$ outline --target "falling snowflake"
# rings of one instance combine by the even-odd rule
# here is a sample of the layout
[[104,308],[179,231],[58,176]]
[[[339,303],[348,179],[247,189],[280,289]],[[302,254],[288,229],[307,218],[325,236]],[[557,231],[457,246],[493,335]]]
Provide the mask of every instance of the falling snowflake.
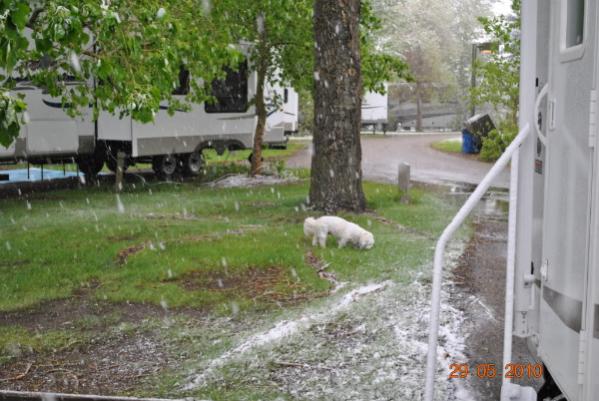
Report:
[[75,52],[71,52],[70,55],[69,60],[70,58],[70,64],[74,71],[78,73],[78,74],[81,73],[81,68],[80,61],[78,56]]
[[125,212],[125,208],[121,200],[119,195],[117,193],[116,197],[117,207],[117,211],[122,214],[123,213]]

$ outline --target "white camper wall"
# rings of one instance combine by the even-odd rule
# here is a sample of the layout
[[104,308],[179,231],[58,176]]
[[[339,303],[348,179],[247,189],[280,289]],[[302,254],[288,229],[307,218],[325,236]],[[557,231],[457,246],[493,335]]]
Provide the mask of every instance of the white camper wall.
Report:
[[[188,111],[175,111],[174,115],[169,115],[164,104],[156,115],[154,121],[149,123],[142,123],[135,121],[129,116],[122,119],[103,112],[98,123],[98,140],[131,142],[131,157],[139,157],[172,154],[182,154],[194,152],[202,144],[213,142],[222,142],[236,143],[246,148],[250,148],[253,143],[253,139],[256,123],[255,106],[249,105],[244,111],[236,112],[212,112],[204,103],[198,104],[193,103]],[[251,100],[255,92],[256,82],[255,73],[249,73],[247,80],[247,101]]]
[[[380,94],[372,92],[368,92],[364,94],[362,101],[362,124],[387,123],[388,119],[388,97],[387,93],[383,94]],[[387,90],[387,85],[384,86]]]
[[132,125],[132,137],[135,144],[133,157],[148,155],[187,153],[193,151],[201,142],[224,140],[238,140],[243,143],[245,147],[251,147],[256,122],[256,118],[253,105],[245,113],[206,113],[203,104],[192,106],[189,112],[177,112],[171,117],[164,109],[159,112],[152,123],[144,124],[134,121]]
[[60,98],[54,98],[46,94],[39,88],[34,87],[26,82],[20,82],[13,92],[24,94],[27,107],[28,123],[22,126],[18,139],[8,148],[0,147],[0,159],[8,160],[15,157],[24,158],[49,158],[63,156],[73,156],[81,152],[89,152],[93,151],[94,125],[90,118],[91,110],[87,109],[79,110],[83,115],[72,118],[63,110]]
[[[299,101],[299,94],[291,87],[286,87],[284,88],[277,85],[267,86],[265,93],[267,104],[271,104],[273,109],[268,112],[267,124],[267,128],[283,127],[286,132],[293,132],[297,131],[298,127]],[[274,109],[274,98],[277,97],[280,103],[276,109]]]
[[[546,178],[545,182],[542,259],[544,263],[541,274],[542,294],[540,302],[539,341],[539,354],[567,399],[574,401],[583,399],[578,374],[579,367],[581,338],[584,334],[584,307],[588,273],[588,239],[590,214],[589,191],[592,175],[592,149],[589,145],[591,98],[595,85],[597,43],[596,38],[596,1],[587,1],[583,16],[579,18],[568,14],[569,3],[585,0],[560,0],[546,3],[551,7],[551,23],[549,66],[549,88],[546,123],[548,128],[545,167]],[[569,45],[568,36],[579,28],[584,32],[581,42]]]
[[[287,140],[285,135],[294,132],[298,131],[299,95],[293,88],[289,87],[284,88],[277,85],[267,85],[265,92],[265,96],[268,109],[267,110],[266,132],[264,138],[264,143],[271,145],[284,145]],[[275,105],[275,97],[279,103]]]

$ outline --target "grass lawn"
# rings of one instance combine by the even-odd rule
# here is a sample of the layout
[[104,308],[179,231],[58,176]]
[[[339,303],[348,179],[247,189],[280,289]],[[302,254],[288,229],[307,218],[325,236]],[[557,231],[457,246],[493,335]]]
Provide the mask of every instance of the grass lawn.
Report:
[[[327,271],[335,274],[338,281],[351,285],[390,279],[397,283],[407,283],[430,263],[436,238],[450,218],[456,206],[431,189],[415,188],[412,193],[413,203],[407,205],[398,203],[396,188],[390,185],[365,183],[370,212],[362,215],[342,214],[374,232],[377,244],[369,252],[351,248],[337,249],[333,238],[326,249],[314,249],[303,236],[302,223],[304,218],[315,214],[304,207],[309,183],[301,182],[271,187],[214,189],[192,182],[175,184],[159,183],[129,188],[118,197],[109,186],[37,194],[27,199],[0,199],[0,327],[0,370],[19,372],[18,362],[41,359],[80,358],[81,346],[97,359],[102,357],[98,344],[115,344],[114,353],[136,338],[152,333],[153,338],[160,338],[164,354],[190,360],[197,351],[205,356],[223,349],[228,343],[216,324],[199,324],[194,318],[211,319],[232,318],[240,324],[249,324],[256,318],[271,320],[285,308],[297,308],[328,296],[332,283],[319,277],[315,265],[329,264]],[[117,393],[154,395],[158,393],[171,394],[179,385],[178,359],[165,375],[163,370],[154,370],[140,378],[127,380],[129,387],[118,387],[113,381],[108,388]],[[197,332],[193,345],[185,339],[191,327]],[[165,313],[172,318],[167,329],[160,326]]]
[[448,139],[446,140],[438,141],[431,144],[432,147],[437,150],[449,153],[462,153],[462,143],[461,139],[457,140],[453,139]]
[[[227,151],[222,155],[219,156],[214,149],[208,149],[204,151],[204,155],[208,164],[235,161],[246,161],[251,153],[250,149],[234,151],[232,152]],[[287,158],[291,156],[300,150],[304,149],[307,145],[307,143],[290,140],[285,149],[265,148],[263,150],[263,157],[266,161],[270,161]]]

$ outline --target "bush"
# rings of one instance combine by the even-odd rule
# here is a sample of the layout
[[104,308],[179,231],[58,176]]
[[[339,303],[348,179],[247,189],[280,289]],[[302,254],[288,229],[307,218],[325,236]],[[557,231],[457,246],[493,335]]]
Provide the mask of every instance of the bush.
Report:
[[510,123],[503,122],[499,124],[499,128],[492,130],[487,137],[483,138],[482,146],[480,154],[480,159],[484,161],[494,161],[498,159],[515,137],[517,134],[517,127]]

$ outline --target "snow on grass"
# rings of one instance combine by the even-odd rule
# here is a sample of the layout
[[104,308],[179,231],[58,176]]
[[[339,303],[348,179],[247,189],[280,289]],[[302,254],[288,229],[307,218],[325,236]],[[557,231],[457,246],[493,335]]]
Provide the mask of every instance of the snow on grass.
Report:
[[[249,335],[216,358],[204,362],[188,380],[185,389],[197,392],[208,391],[225,392],[232,388],[267,388],[300,399],[355,400],[421,399],[423,395],[430,305],[430,284],[420,273],[410,284],[404,285],[390,281],[362,286],[335,297],[316,308],[306,309],[295,318],[278,321],[263,331]],[[439,340],[436,391],[436,400],[471,401],[472,397],[465,381],[447,381],[450,363],[466,362],[464,340],[461,330],[465,314],[449,303],[451,283],[444,286]],[[449,251],[449,258],[455,260],[461,254],[461,248]]]
[[232,359],[240,357],[254,349],[266,345],[271,345],[275,342],[292,335],[314,323],[327,320],[349,306],[353,302],[357,301],[361,297],[368,294],[379,291],[391,284],[391,282],[384,282],[376,284],[369,284],[353,290],[346,294],[339,300],[332,304],[325,307],[323,311],[309,314],[305,314],[294,320],[285,320],[277,322],[272,328],[252,335],[235,348],[222,354],[221,356],[211,361],[208,366],[201,374],[195,375],[185,387],[186,391],[203,385],[210,374],[217,368],[221,367]]
[[221,188],[255,187],[256,186],[273,185],[289,183],[299,180],[294,176],[287,177],[269,176],[259,175],[252,177],[242,174],[237,175],[232,175],[208,184],[212,187]]

